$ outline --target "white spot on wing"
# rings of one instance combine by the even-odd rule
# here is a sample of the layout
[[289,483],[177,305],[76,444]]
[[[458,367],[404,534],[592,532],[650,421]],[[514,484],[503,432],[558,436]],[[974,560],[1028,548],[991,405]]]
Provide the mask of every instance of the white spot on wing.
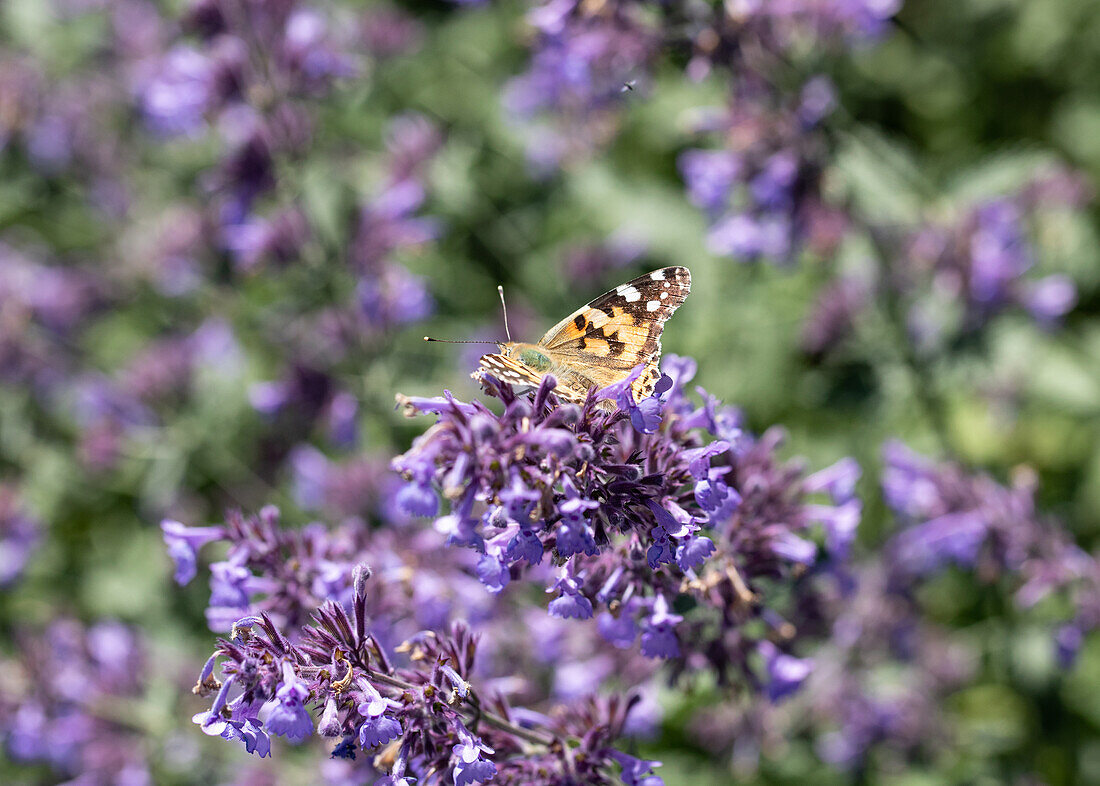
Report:
[[660,297],[662,300],[667,298],[668,297],[668,293],[666,292],[661,292],[660,295]]
[[653,312],[660,308],[661,303],[657,300],[649,300],[646,305],[647,311]]
[[668,288],[670,287],[670,283],[667,281],[665,281],[665,282],[663,285],[664,288]]
[[621,287],[616,291],[628,302],[635,302],[641,299],[641,293],[633,286],[626,285],[626,286]]
[[598,309],[590,309],[585,314],[587,321],[594,329],[598,329],[602,327],[608,322],[610,321],[610,317],[604,312]]
[[650,278],[655,281],[663,281],[665,278],[664,272],[660,270],[654,272],[650,274]]

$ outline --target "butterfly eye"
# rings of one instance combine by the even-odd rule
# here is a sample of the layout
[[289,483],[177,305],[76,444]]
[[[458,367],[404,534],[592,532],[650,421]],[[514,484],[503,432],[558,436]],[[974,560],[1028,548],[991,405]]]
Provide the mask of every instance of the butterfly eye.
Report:
[[545,371],[549,369],[551,365],[549,358],[541,353],[534,350],[529,349],[523,351],[519,357],[520,362],[529,367],[539,371]]

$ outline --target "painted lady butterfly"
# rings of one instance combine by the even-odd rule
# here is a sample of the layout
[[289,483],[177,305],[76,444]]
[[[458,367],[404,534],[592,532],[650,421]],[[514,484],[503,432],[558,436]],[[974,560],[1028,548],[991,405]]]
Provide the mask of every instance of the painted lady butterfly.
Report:
[[602,388],[624,379],[640,364],[645,367],[631,387],[635,402],[648,397],[660,376],[661,335],[664,324],[690,293],[691,277],[688,268],[676,266],[657,270],[621,285],[597,298],[568,316],[548,331],[538,343],[499,342],[500,353],[483,355],[473,377],[478,380],[487,375],[514,386],[537,387],[547,374],[553,374],[559,384],[554,393],[563,400],[582,403],[592,387]]

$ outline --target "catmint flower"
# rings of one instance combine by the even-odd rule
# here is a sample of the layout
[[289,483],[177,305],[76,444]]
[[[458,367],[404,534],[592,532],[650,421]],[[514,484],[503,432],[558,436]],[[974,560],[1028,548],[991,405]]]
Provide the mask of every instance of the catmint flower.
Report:
[[563,569],[561,576],[549,591],[560,591],[560,595],[550,603],[548,609],[552,617],[586,619],[592,617],[593,609],[591,601],[580,592],[577,582],[565,574],[567,569]]
[[849,501],[854,495],[856,483],[860,478],[861,470],[857,462],[849,457],[839,461],[829,467],[807,476],[802,487],[807,493],[826,492],[837,504]]
[[644,655],[651,657],[673,658],[680,655],[680,646],[675,633],[675,627],[683,618],[679,615],[670,613],[667,602],[663,596],[659,595],[654,602],[652,613],[644,619],[644,627],[641,639],[641,650]]
[[405,776],[397,776],[391,774],[380,778],[374,782],[374,786],[411,786],[417,782],[416,778]]
[[912,528],[897,536],[895,540],[895,559],[909,570],[918,573],[929,573],[949,563],[954,563],[969,567],[974,565],[978,556],[978,552],[988,533],[986,521],[978,513],[966,512],[944,514]]
[[679,159],[679,167],[686,186],[689,200],[698,207],[710,214],[718,215],[724,212],[741,168],[739,158],[727,151],[694,149],[684,152]]
[[19,496],[15,488],[4,484],[0,484],[0,587],[8,587],[17,582],[30,558],[36,549],[41,538],[39,522],[28,514],[20,503]]
[[[505,405],[499,416],[477,402],[466,404],[445,393],[442,399],[400,399],[409,413],[430,412],[437,420],[392,466],[419,495],[427,483],[452,504],[450,512],[436,520],[433,528],[447,536],[449,544],[477,551],[477,573],[490,591],[502,594],[520,579],[545,580],[546,573],[535,570],[549,550],[560,566],[548,580],[549,614],[557,619],[582,620],[597,616],[604,635],[621,647],[640,638],[643,655],[676,660],[706,651],[723,672],[733,667],[754,680],[749,648],[727,653],[725,644],[710,646],[711,636],[730,643],[747,634],[722,634],[706,621],[720,615],[730,628],[741,628],[742,618],[721,615],[731,597],[751,606],[776,629],[790,625],[783,615],[813,617],[812,592],[807,581],[803,608],[770,609],[755,596],[779,575],[792,582],[806,568],[841,577],[862,507],[850,494],[858,471],[849,460],[807,479],[798,467],[779,465],[773,456],[780,437],[778,430],[758,439],[743,432],[737,412],[701,391],[702,405],[687,397],[685,389],[695,371],[692,360],[669,356],[659,395],[650,399],[660,416],[656,424],[636,424],[618,402],[619,388],[610,391],[615,410],[602,408],[594,396],[582,406],[557,403],[552,396],[556,384],[549,376],[528,399],[488,378],[485,389]],[[670,605],[683,593],[693,597],[688,616],[670,613]]]
[[313,730],[313,722],[304,705],[309,696],[309,692],[299,681],[290,665],[284,662],[283,667],[283,682],[275,693],[276,703],[269,714],[266,723],[266,728],[270,733],[287,737],[292,742],[299,742],[309,736]]
[[[399,647],[387,646],[382,640],[401,640],[390,626],[423,604],[390,582],[407,580],[404,567],[391,571],[392,560],[373,559],[378,567],[369,581],[363,580],[362,561],[355,564],[349,613],[341,603],[327,600],[314,610],[311,622],[278,626],[266,612],[241,619],[234,624],[232,639],[219,639],[216,653],[223,678],[209,710],[194,717],[205,733],[243,744],[248,752],[263,756],[270,754],[268,733],[296,738],[308,734],[312,724],[303,704],[311,698],[324,708],[318,730],[323,737],[340,740],[332,755],[348,762],[355,759],[356,750],[399,751],[382,783],[408,783],[448,770],[456,783],[476,784],[499,776],[506,782],[541,782],[530,778],[560,780],[570,771],[587,783],[610,777],[616,751],[607,744],[621,733],[632,704],[617,697],[561,705],[552,716],[513,714],[506,702],[489,701],[471,674],[477,655],[478,638],[460,621],[438,630],[422,630],[407,636]],[[242,533],[269,538],[261,552],[267,556],[280,536],[272,509],[257,519],[232,519],[227,527],[230,539]],[[215,692],[210,662],[203,668],[198,691],[205,696]],[[326,533],[318,530],[305,534],[314,550],[320,547]],[[269,592],[280,592],[276,570],[265,584]],[[566,751],[556,741],[566,737],[580,742]],[[293,543],[297,535],[287,535],[278,551]],[[468,730],[474,721],[479,723],[479,735]],[[267,711],[266,726],[258,718]]]
[[490,552],[482,555],[478,562],[476,570],[478,577],[490,592],[500,592],[510,581],[509,570],[501,559]]
[[638,636],[638,629],[631,615],[627,614],[621,614],[617,617],[608,612],[602,612],[597,621],[598,630],[603,638],[617,648],[626,649],[633,646]]
[[402,708],[400,703],[381,696],[370,683],[363,685],[364,699],[358,706],[358,712],[365,719],[359,730],[359,743],[365,749],[375,748],[401,736],[402,732],[401,724],[395,719],[385,714],[389,710]]
[[150,676],[144,650],[144,643],[137,631],[117,622],[105,620],[86,626],[66,618],[56,618],[41,630],[18,625],[13,631],[13,640],[19,643],[17,654],[5,656],[0,663],[8,679],[0,695],[0,735],[4,737],[6,757],[19,765],[32,765],[53,781],[80,779],[98,783],[117,782],[120,774],[136,783],[152,782],[151,765],[146,761],[140,730],[103,712],[103,705],[129,706],[140,701]]
[[225,531],[220,527],[188,527],[177,521],[165,519],[161,526],[168,552],[175,565],[175,581],[181,585],[187,584],[195,577],[197,570],[197,552],[203,545],[225,537]]
[[661,762],[643,760],[629,755],[616,752],[612,756],[622,767],[621,777],[625,786],[663,786],[664,780],[652,772],[655,767],[661,766]]
[[529,131],[528,159],[534,172],[547,175],[556,168],[587,157],[610,139],[617,118],[614,110],[625,105],[638,90],[623,92],[623,85],[644,77],[658,49],[659,32],[651,19],[630,5],[617,3],[613,13],[604,13],[569,0],[562,2],[537,4],[528,15],[528,23],[533,27],[532,54],[528,70],[505,85],[503,104],[512,122]]
[[912,338],[920,349],[927,351],[956,335],[972,333],[986,325],[993,317],[1008,310],[1022,308],[1030,313],[1042,327],[1050,327],[1069,311],[1076,302],[1075,284],[1062,273],[1033,279],[1031,272],[1041,264],[1040,246],[1034,241],[1045,221],[1080,204],[1081,194],[1074,190],[1051,190],[1044,186],[1060,175],[1040,172],[1016,191],[961,206],[953,219],[930,219],[903,240],[904,269],[894,276],[893,285],[909,310]]
[[685,572],[699,568],[716,549],[714,542],[705,536],[695,536],[684,540],[678,547],[676,553],[676,564]]
[[431,517],[437,515],[439,507],[438,500],[435,490],[427,483],[421,484],[405,484],[397,492],[396,502],[399,508],[410,515],[426,517]]
[[541,564],[544,552],[542,542],[534,531],[521,525],[520,529],[509,543],[505,555],[512,563],[522,560],[533,566]]
[[788,264],[805,246],[819,253],[829,253],[840,239],[831,219],[838,213],[827,206],[819,187],[822,164],[819,121],[825,118],[819,101],[812,113],[798,103],[771,94],[760,81],[749,79],[740,81],[721,120],[700,122],[697,128],[701,136],[715,135],[719,140],[740,139],[753,141],[739,144],[737,151],[692,149],[682,154],[679,162],[689,199],[706,212],[710,225],[706,244],[716,253],[744,262],[762,260]]
[[984,474],[969,473],[953,463],[939,464],[912,451],[897,441],[884,445],[883,495],[902,525],[886,548],[897,581],[911,584],[951,564],[970,570],[987,583],[1004,576],[1016,585],[1014,598],[1017,606],[1026,610],[1054,592],[1066,593],[1075,611],[1074,619],[1059,628],[1054,645],[1061,650],[1060,635],[1071,645],[1075,630],[1090,630],[1100,626],[1097,602],[1100,597],[1100,562],[1077,546],[1072,537],[1057,521],[1040,516],[1034,508],[1034,477],[1026,471],[1019,472],[1007,488]]
[[1065,275],[1055,274],[1034,281],[1024,286],[1021,297],[1022,303],[1041,326],[1055,326],[1061,318],[1071,311],[1077,300],[1077,289],[1072,280]]
[[795,692],[800,688],[813,669],[813,661],[809,659],[800,659],[782,652],[771,641],[764,641],[759,644],[759,649],[764,659],[768,677],[767,692],[771,701],[778,702]]
[[655,384],[652,394],[640,402],[635,401],[631,387],[644,370],[644,366],[639,365],[627,377],[600,390],[597,397],[615,401],[620,410],[629,414],[631,422],[635,429],[644,434],[653,434],[659,426],[662,418],[662,397],[672,386],[672,379],[664,374]]
[[151,76],[142,91],[141,102],[142,113],[150,127],[159,133],[170,135],[193,133],[204,123],[204,115],[215,99],[216,89],[215,63],[196,49],[181,46],[170,51],[160,64],[157,72]]
[[269,261],[276,264],[288,264],[296,259],[309,237],[310,230],[302,211],[295,206],[265,217],[254,216],[237,223],[226,224],[222,232],[222,243],[242,271],[253,271],[263,263]]
[[491,780],[496,774],[496,768],[493,762],[482,758],[483,754],[493,754],[493,749],[483,743],[481,739],[471,734],[460,722],[456,721],[454,725],[457,734],[461,742],[453,747],[454,770],[453,775],[455,786],[467,786],[467,784],[480,784]]
[[327,427],[329,439],[334,445],[344,448],[353,448],[358,442],[358,433],[357,418],[359,411],[359,404],[355,397],[345,390],[334,395],[329,404],[327,415]]
[[250,594],[250,582],[252,578],[251,572],[243,566],[229,561],[222,561],[211,564],[211,577],[210,581],[211,593],[210,605],[214,608],[218,606],[239,609],[247,608]]
[[567,558],[577,554],[585,554],[591,556],[597,554],[598,550],[587,521],[578,515],[569,516],[563,504],[563,512],[566,512],[568,517],[563,517],[563,522],[558,534],[555,549],[559,557]]
[[1072,667],[1084,642],[1084,634],[1079,624],[1069,623],[1059,627],[1054,636],[1056,656],[1059,664],[1066,669]]

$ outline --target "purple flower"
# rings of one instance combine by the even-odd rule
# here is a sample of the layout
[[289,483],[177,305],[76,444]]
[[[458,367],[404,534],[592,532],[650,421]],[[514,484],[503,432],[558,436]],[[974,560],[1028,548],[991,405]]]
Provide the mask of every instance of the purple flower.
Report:
[[808,520],[821,522],[824,528],[827,551],[836,558],[846,559],[854,542],[862,514],[862,503],[857,499],[849,499],[842,504],[834,507],[829,506],[807,505],[806,512]]
[[907,302],[914,338],[927,350],[955,335],[971,333],[985,326],[992,317],[1012,307],[1021,307],[1029,311],[1040,325],[1048,328],[1072,308],[1076,300],[1076,288],[1069,278],[1059,273],[1035,280],[1026,278],[1040,257],[1031,227],[1053,211],[1073,206],[1081,200],[1079,194],[1048,188],[1049,177],[1041,173],[1017,191],[962,207],[959,217],[951,222],[929,222],[912,232],[900,257],[896,286]]
[[509,568],[497,557],[487,552],[479,558],[476,570],[479,579],[490,592],[496,593],[501,591],[510,582],[510,575]]
[[647,563],[651,569],[655,569],[660,565],[674,562],[675,556],[673,545],[668,533],[664,528],[659,526],[654,529],[653,542],[647,550],[646,555]]
[[429,484],[414,482],[403,485],[397,493],[396,498],[396,504],[400,510],[410,515],[428,517],[438,515],[438,499],[435,491]]
[[802,88],[798,113],[799,117],[806,127],[813,127],[830,114],[836,106],[837,100],[835,87],[831,80],[823,76],[818,76],[810,79]]
[[1062,667],[1067,669],[1073,666],[1084,640],[1084,635],[1080,625],[1070,623],[1058,628],[1054,637],[1056,652],[1058,662]]
[[663,786],[664,780],[651,772],[655,768],[661,766],[661,761],[642,760],[614,750],[610,756],[622,766],[621,778],[625,786]]
[[249,402],[256,411],[267,416],[273,415],[277,412],[286,404],[288,396],[287,385],[282,381],[268,381],[255,383],[249,387],[248,394]]
[[726,151],[688,150],[679,157],[679,165],[681,174],[687,186],[689,199],[698,207],[712,214],[721,213],[727,207],[733,187],[740,170],[740,161],[736,156]]
[[329,404],[327,416],[329,439],[333,444],[343,448],[352,448],[358,443],[358,430],[357,419],[359,408],[358,400],[348,392],[340,392],[333,396]]
[[317,728],[318,734],[324,737],[335,737],[340,736],[343,724],[339,714],[339,708],[335,696],[329,696],[325,703],[321,718],[318,723]]
[[541,498],[538,491],[527,486],[523,481],[518,471],[512,474],[508,486],[500,492],[500,499],[504,506],[508,517],[521,523],[527,523],[529,519],[529,514],[535,503]]
[[322,507],[328,496],[328,492],[331,481],[332,465],[328,457],[311,445],[298,445],[289,455],[290,470],[294,479],[294,500],[300,508],[307,510],[316,510]]
[[175,565],[175,579],[178,584],[185,585],[193,579],[197,570],[197,552],[205,544],[223,538],[225,533],[221,527],[188,527],[177,521],[166,519],[161,522],[161,527],[168,552]]
[[[227,698],[234,681],[231,677],[225,681],[217,695],[210,711],[196,714],[192,719],[208,736],[219,736],[225,739],[243,744],[248,753],[257,755],[262,758],[270,756],[270,738],[262,728],[262,723],[255,717],[253,705],[243,703],[243,696],[231,702]],[[229,709],[228,718],[222,710]]]
[[0,725],[5,741],[5,754],[14,762],[35,765],[51,779],[78,777],[94,782],[112,782],[121,774],[137,783],[151,782],[139,731],[102,715],[102,706],[108,702],[119,706],[139,701],[149,676],[140,632],[108,619],[87,627],[60,616],[37,630],[16,623],[13,639],[19,642],[18,652],[5,656],[2,664],[5,671],[17,677],[3,689],[3,716]]
[[581,593],[576,581],[566,575],[564,568],[561,576],[549,591],[560,591],[560,595],[549,604],[548,610],[551,616],[563,618],[589,619],[593,613],[593,609],[591,601]]
[[555,550],[562,559],[578,554],[585,554],[591,556],[597,554],[599,550],[595,543],[588,525],[583,519],[575,520],[564,520],[558,530],[557,539]]
[[0,484],[0,587],[8,587],[15,583],[21,575],[26,564],[37,547],[40,537],[40,524],[24,511],[15,489]]
[[[270,751],[269,734],[298,738],[311,730],[307,700],[323,707],[317,732],[339,742],[332,754],[348,761],[358,749],[398,751],[384,783],[412,783],[406,769],[422,777],[431,772],[451,773],[456,782],[472,784],[503,776],[527,783],[532,776],[555,779],[611,772],[611,743],[623,733],[632,698],[564,697],[571,689],[587,684],[586,694],[615,665],[606,657],[570,662],[548,645],[496,657],[506,629],[527,640],[534,631],[562,624],[543,616],[544,625],[529,628],[510,616],[487,615],[485,595],[468,574],[473,561],[462,557],[469,552],[443,549],[433,532],[366,530],[357,522],[331,530],[318,523],[286,531],[279,526],[277,510],[266,508],[257,516],[228,515],[225,529],[230,563],[254,571],[257,613],[235,621],[231,635],[219,639],[216,653],[203,667],[195,692],[214,698],[210,710],[195,717],[206,733],[237,742],[264,756]],[[542,679],[540,668],[563,697],[553,716],[500,708],[470,675],[476,661],[491,670],[504,666],[500,676],[507,681]],[[350,597],[321,603],[294,595],[325,574],[335,584],[341,557]],[[478,637],[464,623],[445,624],[450,613],[475,618],[491,636],[493,658],[478,657]],[[578,596],[582,587],[566,565],[558,582],[562,594]],[[487,553],[496,555],[504,534],[482,542]],[[565,750],[554,744],[561,737],[579,741]],[[636,610],[630,601],[621,608],[629,622]],[[480,607],[458,607],[466,598],[480,599]],[[465,724],[478,720],[480,736],[471,735]],[[362,561],[348,562],[349,552],[373,563],[369,570]],[[547,655],[555,668],[565,661],[561,676],[553,677]],[[441,598],[456,606],[448,612],[437,609]],[[508,522],[502,530],[509,536],[516,523]],[[525,729],[521,736],[513,732],[518,723]],[[430,616],[440,623],[423,627]],[[416,572],[405,558],[415,558]]]
[[777,532],[771,541],[770,546],[773,553],[782,558],[793,562],[810,565],[816,560],[817,548],[815,544],[789,531],[784,530]]
[[[533,570],[549,547],[569,563],[550,582],[549,616],[560,619],[588,619],[601,610],[599,627],[619,647],[636,640],[641,630],[643,653],[672,658],[701,657],[720,671],[739,670],[750,680],[754,678],[734,642],[757,639],[743,625],[751,616],[767,618],[764,629],[797,629],[803,613],[812,618],[818,594],[841,576],[861,512],[854,498],[837,505],[806,501],[812,492],[847,497],[856,469],[848,462],[808,480],[796,464],[782,465],[774,455],[782,435],[776,429],[757,439],[742,430],[738,413],[701,391],[702,405],[688,398],[684,390],[695,368],[691,360],[669,356],[659,398],[661,428],[645,434],[632,426],[623,410],[608,411],[591,399],[582,406],[554,402],[555,382],[550,376],[527,397],[489,377],[482,383],[504,406],[497,415],[478,402],[463,404],[446,394],[440,399],[399,399],[411,414],[422,411],[436,416],[435,424],[391,465],[412,485],[430,481],[451,503],[451,512],[435,521],[434,529],[446,535],[450,544],[477,549],[477,571],[493,590],[529,577],[545,582],[546,572]],[[760,599],[801,574],[805,565],[814,565],[821,582],[807,582],[791,601],[780,611]],[[668,613],[667,599],[683,593],[693,598],[688,618]],[[814,536],[823,531],[831,559],[818,565]],[[752,609],[748,615],[725,613],[732,599],[737,608]],[[482,514],[474,516],[475,504],[485,505]]]
[[758,173],[752,180],[749,185],[753,198],[758,205],[770,209],[785,206],[792,197],[791,191],[798,173],[798,163],[791,151],[781,150],[766,160]]
[[222,242],[242,271],[252,271],[265,261],[281,264],[295,262],[309,237],[310,229],[303,213],[297,206],[280,211],[268,217],[253,216],[240,222],[226,224],[222,229]]
[[769,641],[764,640],[757,646],[763,656],[768,677],[767,690],[771,702],[781,701],[797,691],[813,670],[814,664],[811,659],[800,659],[780,651]]
[[1028,473],[1018,472],[1012,485],[1006,488],[985,475],[971,473],[952,463],[938,464],[909,450],[900,443],[890,442],[883,449],[886,466],[883,475],[883,495],[903,526],[888,544],[887,553],[894,581],[904,588],[950,564],[973,570],[978,578],[989,583],[1008,578],[1018,585],[1014,592],[1016,606],[1026,610],[1054,592],[1066,593],[1074,610],[1074,621],[1057,630],[1054,645],[1068,657],[1078,632],[1096,627],[1100,619],[1095,610],[1100,602],[1100,562],[1082,550],[1060,523],[1038,515],[1034,506],[1035,482]]
[[384,744],[401,736],[403,732],[401,725],[396,719],[385,714],[401,707],[400,703],[384,697],[368,682],[364,687],[364,699],[358,706],[358,711],[365,719],[359,730],[359,741],[361,746],[368,750]]
[[479,784],[491,780],[496,774],[496,767],[493,762],[481,758],[483,753],[493,754],[494,750],[483,743],[481,739],[469,733],[461,723],[456,721],[455,728],[461,742],[453,747],[453,775],[455,786],[466,786],[470,784]]
[[628,649],[632,647],[638,635],[638,630],[631,615],[621,614],[617,617],[608,612],[603,612],[598,616],[597,627],[602,637],[614,646],[620,649]]
[[672,386],[672,379],[663,375],[657,382],[651,395],[639,402],[635,401],[632,389],[632,385],[644,371],[644,366],[638,366],[623,380],[608,386],[597,393],[597,398],[603,399],[607,398],[614,399],[621,410],[628,413],[632,424],[636,430],[644,434],[652,434],[659,428],[661,421],[662,397]]
[[309,691],[298,680],[291,665],[284,661],[282,669],[284,680],[276,692],[276,702],[269,715],[266,724],[267,730],[273,734],[285,736],[292,742],[297,743],[311,735],[313,731],[313,722],[304,705],[309,696]]
[[853,497],[856,484],[860,477],[861,471],[857,462],[848,456],[828,467],[810,475],[804,480],[803,488],[807,493],[824,492],[830,495],[835,503],[840,504],[848,501]]
[[676,555],[676,563],[685,571],[698,569],[716,549],[714,542],[705,536],[695,536],[683,540],[677,548]]
[[382,715],[375,717],[367,717],[359,728],[359,742],[362,748],[369,750],[384,744],[401,736],[402,730],[400,723],[394,718]]
[[[521,527],[509,544],[506,553],[507,558],[513,562],[524,560],[531,566],[540,564],[544,553],[543,544],[534,531]],[[578,549],[579,552],[585,549]]]
[[964,566],[973,566],[977,558],[978,551],[988,534],[988,523],[978,514],[971,512],[945,514],[913,527],[898,535],[895,541],[895,558],[901,566],[915,573],[929,573],[951,562]]
[[[690,150],[681,155],[680,166],[690,200],[706,211],[709,227],[706,244],[714,252],[746,263],[763,259],[782,264],[790,263],[804,247],[820,254],[830,254],[840,240],[848,222],[839,210],[826,204],[820,188],[824,146],[818,121],[831,109],[833,97],[822,77],[811,78],[796,101],[752,74],[752,66],[731,58],[733,67],[744,65],[747,75],[739,73],[727,109],[702,116],[696,130],[728,147]],[[755,23],[771,24],[757,19],[730,28],[718,23],[712,32],[716,35],[749,36],[757,46],[760,40],[753,33]],[[767,17],[764,3],[747,15]],[[743,44],[730,40],[728,52],[736,51]]]
[[626,98],[641,90],[623,91],[623,85],[644,80],[645,72],[656,49],[658,31],[650,18],[629,6],[620,6],[613,15],[595,12],[571,1],[536,5],[527,18],[537,32],[533,40],[533,52],[528,70],[505,85],[504,104],[513,121],[529,131],[528,159],[540,175],[571,161],[581,159],[600,147],[609,135],[607,125],[616,123],[615,109],[626,104]]
[[229,561],[222,561],[210,564],[211,574],[210,585],[211,589],[210,606],[215,607],[223,606],[235,609],[246,609],[249,604],[251,573],[247,568]]
[[678,657],[680,653],[680,646],[675,631],[675,626],[684,618],[670,612],[664,596],[658,595],[653,605],[653,611],[643,622],[644,627],[641,639],[641,653],[648,657],[671,658]]
[[204,114],[210,107],[214,97],[215,79],[214,63],[203,54],[193,49],[181,46],[171,50],[160,64],[158,72],[149,79],[142,90],[141,107],[147,123],[155,131],[168,135],[186,134],[196,130],[204,123]]
[[[431,314],[434,309],[434,302],[427,289],[424,279],[414,275],[397,266],[387,267],[381,276],[361,279],[356,292],[360,313],[368,326],[375,330],[422,320]],[[432,239],[432,235],[425,232],[423,238],[417,240],[406,238],[402,243],[423,242]]]
[[1032,266],[1031,253],[1022,232],[1021,214],[1017,206],[1007,200],[997,200],[979,206],[974,214],[975,227],[969,239],[970,267],[969,294],[978,303],[991,305],[999,303],[1007,296],[1008,285]]
[[1077,292],[1075,284],[1067,276],[1055,274],[1035,281],[1024,288],[1023,301],[1024,305],[1040,324],[1046,326],[1054,325],[1073,308],[1077,300]]
[[284,56],[286,63],[300,75],[304,85],[314,90],[324,89],[334,78],[353,76],[357,70],[350,57],[334,48],[326,20],[322,15],[311,9],[299,8],[292,12],[286,22],[284,44]]

